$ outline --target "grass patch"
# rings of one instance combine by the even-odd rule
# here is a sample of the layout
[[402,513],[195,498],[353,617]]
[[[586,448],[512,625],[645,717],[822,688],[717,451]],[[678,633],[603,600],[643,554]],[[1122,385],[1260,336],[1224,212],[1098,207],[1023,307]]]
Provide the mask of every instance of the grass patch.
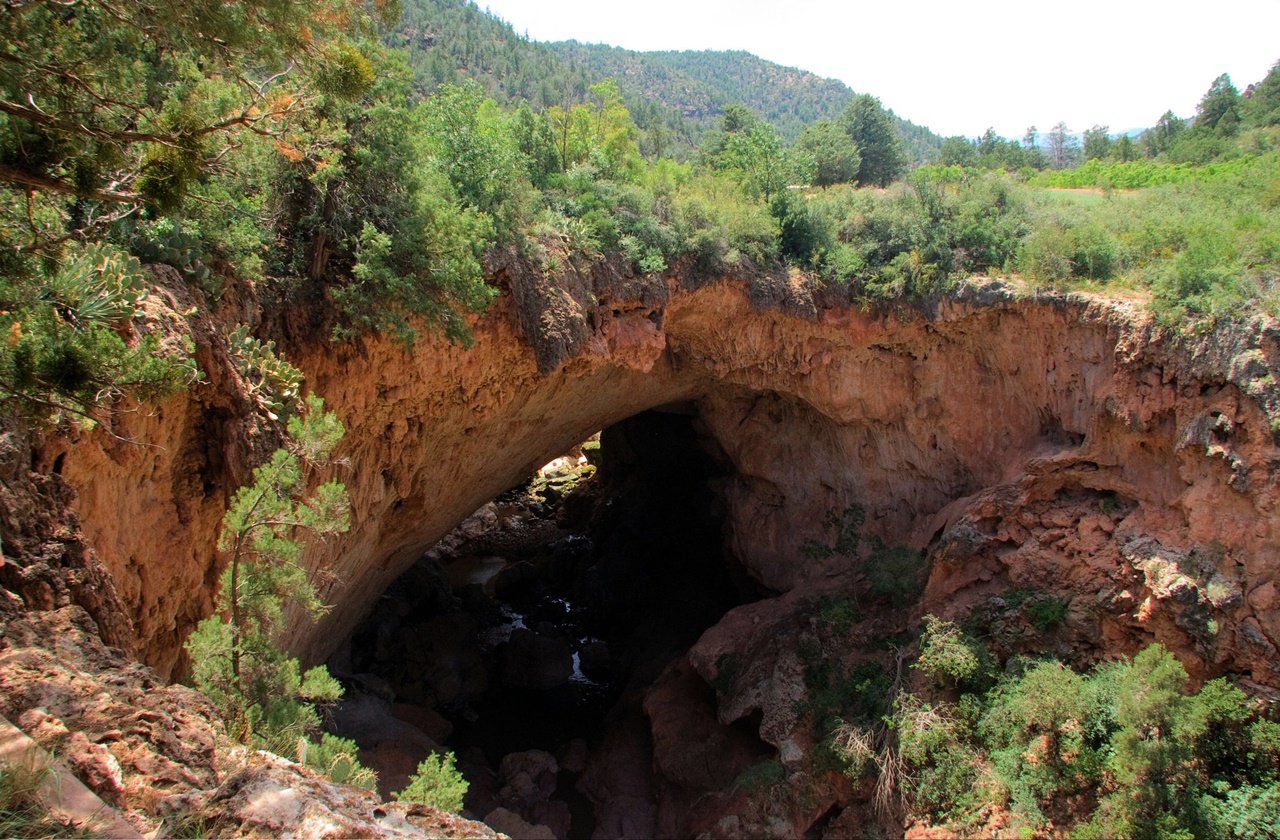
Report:
[[20,765],[0,765],[0,837],[42,838],[49,837],[90,837],[83,829],[63,821],[51,814],[40,797],[39,791],[51,772],[48,768],[31,759]]

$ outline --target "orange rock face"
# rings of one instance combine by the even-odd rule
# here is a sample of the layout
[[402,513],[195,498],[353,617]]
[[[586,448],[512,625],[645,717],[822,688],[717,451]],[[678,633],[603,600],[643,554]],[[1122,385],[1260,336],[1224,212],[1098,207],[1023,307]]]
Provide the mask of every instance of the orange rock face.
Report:
[[[504,294],[474,326],[476,342],[470,349],[422,339],[411,352],[388,340],[366,340],[358,346],[303,339],[281,318],[284,350],[347,426],[340,472],[354,505],[350,533],[311,548],[306,557],[332,610],[319,624],[293,623],[288,642],[306,660],[328,655],[398,574],[469,513],[593,432],[647,409],[673,402],[693,403],[703,430],[731,462],[734,476],[723,489],[732,551],[762,586],[777,593],[801,589],[850,572],[850,558],[803,551],[806,542],[825,540],[824,515],[857,504],[865,513],[865,529],[889,544],[926,550],[930,569],[922,610],[950,614],[1010,586],[1067,592],[1070,624],[1083,640],[1128,651],[1155,638],[1178,650],[1193,673],[1235,671],[1276,687],[1277,616],[1276,449],[1271,420],[1278,405],[1276,332],[1262,322],[1187,340],[1159,334],[1130,307],[1068,295],[1019,298],[999,283],[979,281],[929,310],[866,311],[834,300],[795,277],[765,275],[705,282],[636,277],[603,263],[544,276],[512,259],[493,268]],[[177,663],[183,636],[210,607],[219,568],[213,545],[228,496],[277,440],[243,395],[213,325],[198,320],[194,331],[207,383],[147,414],[123,417],[114,431],[139,443],[123,443],[96,433],[47,447],[66,456],[62,474],[80,493],[75,505],[84,530],[130,610],[144,658],[164,671]]]

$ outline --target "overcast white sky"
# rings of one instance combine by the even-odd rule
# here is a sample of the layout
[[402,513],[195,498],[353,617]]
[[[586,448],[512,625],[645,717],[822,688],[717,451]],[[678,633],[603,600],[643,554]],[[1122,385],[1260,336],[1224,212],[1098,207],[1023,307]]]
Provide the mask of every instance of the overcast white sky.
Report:
[[823,0],[477,0],[479,4],[538,41],[577,40],[641,50],[682,49],[743,49],[772,61],[840,79],[857,91],[872,93],[900,115],[944,135],[979,136],[989,125],[1005,136],[1019,138],[1030,124],[1044,131],[1061,120],[1077,132],[1101,123],[1115,132],[1152,125],[1168,109],[1187,117],[1217,75],[1226,71],[1239,89],[1262,78],[1280,56],[1280,0],[1073,0],[1066,2],[1030,0],[983,2],[900,0],[869,2]]

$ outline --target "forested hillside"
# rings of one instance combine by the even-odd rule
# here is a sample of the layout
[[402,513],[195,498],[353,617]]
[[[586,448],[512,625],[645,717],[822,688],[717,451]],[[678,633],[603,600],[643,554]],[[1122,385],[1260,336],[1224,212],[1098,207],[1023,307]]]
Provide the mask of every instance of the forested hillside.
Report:
[[[638,52],[605,45],[570,42],[543,44],[531,41],[466,0],[404,0],[404,16],[388,43],[406,47],[421,90],[428,91],[438,84],[474,78],[498,101],[528,101],[533,108],[583,101],[590,85],[609,77],[616,80],[624,102],[641,132],[640,146],[648,154],[687,158],[704,132],[714,127],[727,105],[741,104],[775,126],[783,140],[795,140],[807,124],[838,118],[856,94],[842,82],[773,63],[742,51]],[[894,114],[892,118],[911,163],[935,161],[943,138]]]

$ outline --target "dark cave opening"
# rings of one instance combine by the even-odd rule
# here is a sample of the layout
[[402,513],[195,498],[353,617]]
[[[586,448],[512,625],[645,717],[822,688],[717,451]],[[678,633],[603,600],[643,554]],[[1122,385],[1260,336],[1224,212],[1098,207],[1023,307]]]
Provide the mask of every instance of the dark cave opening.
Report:
[[588,779],[597,764],[633,763],[637,786],[652,785],[644,694],[662,673],[731,608],[765,595],[726,552],[724,515],[716,487],[732,470],[713,440],[701,430],[693,404],[683,403],[645,412],[606,429],[593,441],[481,508],[390,587],[329,665],[348,685],[348,698],[334,715],[335,730],[360,744],[364,761],[379,771],[383,794],[400,789],[428,751],[452,750],[470,787],[464,806],[478,820],[503,810],[524,822],[511,823],[502,813],[489,822],[512,835],[541,825],[557,837],[591,837],[602,798],[612,795]]

